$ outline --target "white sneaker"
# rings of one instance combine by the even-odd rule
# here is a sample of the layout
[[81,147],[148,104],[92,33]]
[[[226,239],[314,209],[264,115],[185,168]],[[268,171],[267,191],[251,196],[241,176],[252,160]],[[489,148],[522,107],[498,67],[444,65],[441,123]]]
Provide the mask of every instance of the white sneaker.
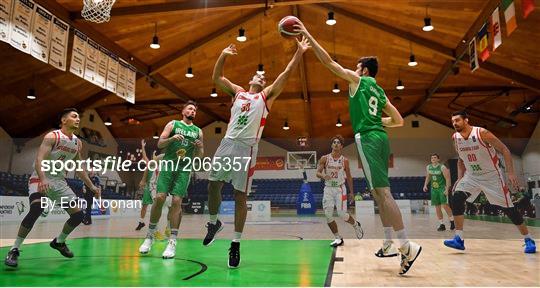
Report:
[[375,256],[383,258],[389,257],[393,257],[398,256],[398,252],[397,248],[393,245],[393,241],[383,241],[383,245],[375,254]]
[[410,242],[403,247],[399,248],[399,250],[401,254],[401,266],[399,274],[402,275],[406,274],[409,269],[410,269],[422,250],[422,247],[418,244],[414,242],[410,241],[408,241]]
[[174,239],[170,239],[166,248],[162,255],[162,258],[165,259],[171,259],[175,257],[176,247],[176,240]]
[[142,254],[147,254],[151,249],[153,243],[153,239],[151,238],[146,238],[141,246],[140,245],[139,252]]
[[338,238],[334,240],[330,245],[330,246],[335,247],[341,246],[344,245],[344,242],[342,238]]
[[356,221],[355,225],[353,225],[357,239],[362,239],[364,235],[364,232],[361,225],[359,221]]

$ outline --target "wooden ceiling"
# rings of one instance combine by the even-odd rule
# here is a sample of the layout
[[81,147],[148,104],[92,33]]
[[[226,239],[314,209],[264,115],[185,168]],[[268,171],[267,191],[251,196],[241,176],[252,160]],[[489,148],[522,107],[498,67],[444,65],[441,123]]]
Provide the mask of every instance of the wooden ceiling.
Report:
[[[216,99],[209,96],[212,87],[211,74],[216,59],[223,48],[232,43],[237,44],[239,55],[227,60],[225,72],[227,77],[246,88],[260,61],[264,64],[267,78],[271,81],[284,69],[295,49],[295,42],[281,37],[277,31],[277,22],[286,15],[297,15],[317,39],[345,67],[355,67],[358,56],[378,55],[380,68],[377,80],[403,115],[418,114],[450,127],[450,112],[464,107],[470,110],[473,124],[486,127],[502,138],[529,139],[540,117],[540,59],[540,42],[540,19],[539,0],[534,12],[526,19],[522,19],[521,0],[516,0],[517,30],[508,38],[503,25],[503,43],[477,71],[471,73],[468,66],[467,44],[461,40],[470,40],[500,1],[488,0],[447,1],[406,0],[352,1],[296,0],[266,1],[262,0],[152,1],[120,0],[115,3],[110,21],[103,24],[88,23],[80,17],[82,0],[36,1],[104,46],[132,63],[138,70],[135,105],[128,104],[121,99],[67,72],[61,72],[0,42],[0,58],[5,67],[0,72],[2,102],[0,109],[0,124],[12,137],[34,137],[49,128],[57,113],[65,107],[95,108],[103,119],[110,117],[113,123],[109,130],[118,138],[149,138],[162,129],[167,122],[178,117],[183,102],[190,98],[201,104],[195,123],[203,127],[217,120],[228,122],[230,98],[221,93]],[[309,51],[304,55],[303,62],[290,79],[284,91],[273,107],[263,135],[286,148],[292,146],[296,137],[325,138],[337,133],[352,138],[345,82],[337,79],[319,63],[313,53]],[[421,30],[427,7],[435,29],[429,33]],[[157,50],[149,48],[156,21],[161,47]],[[37,88],[38,99],[30,102],[25,96],[31,82]],[[510,142],[513,152],[522,153],[527,140]],[[248,40],[242,44],[236,41],[239,27],[245,28]],[[334,27],[325,24],[328,11],[334,11],[337,23]],[[412,49],[419,64],[415,67],[406,66]],[[190,80],[183,76],[190,62],[196,76]],[[399,77],[407,87],[401,92],[394,88]],[[525,103],[533,103],[532,113],[521,113]],[[337,82],[342,91],[336,95],[330,91]],[[129,117],[140,121],[141,125],[128,125]],[[286,119],[291,129],[286,131],[281,128]],[[343,124],[341,128],[334,126],[339,116]]]

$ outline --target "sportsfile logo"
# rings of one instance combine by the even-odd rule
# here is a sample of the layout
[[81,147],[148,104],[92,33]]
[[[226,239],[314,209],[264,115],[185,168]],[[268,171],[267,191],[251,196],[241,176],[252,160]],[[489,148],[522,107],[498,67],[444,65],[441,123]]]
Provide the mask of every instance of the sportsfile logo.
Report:
[[[179,157],[175,160],[151,160],[147,162],[142,160],[137,162],[112,156],[108,156],[103,160],[93,160],[89,159],[83,160],[43,160],[41,163],[41,170],[52,175],[63,174],[67,172],[80,172],[84,171],[101,172],[102,175],[109,171],[126,172],[143,171],[147,170],[152,171],[181,171],[185,172],[200,171],[248,171],[251,163],[251,157],[206,157],[202,158],[196,157]],[[136,168],[132,167],[136,163]]]

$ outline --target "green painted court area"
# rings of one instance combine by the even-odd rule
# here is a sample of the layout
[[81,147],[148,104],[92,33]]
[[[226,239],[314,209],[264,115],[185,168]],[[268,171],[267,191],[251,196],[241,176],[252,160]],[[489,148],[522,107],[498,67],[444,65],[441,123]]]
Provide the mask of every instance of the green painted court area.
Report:
[[[229,240],[216,240],[212,246],[204,247],[199,239],[180,239],[177,243],[176,258],[165,260],[160,257],[165,248],[167,241],[157,241],[148,255],[140,256],[137,249],[142,242],[142,239],[114,238],[84,238],[67,240],[68,245],[76,257],[69,259],[63,257],[46,243],[23,245],[18,267],[14,269],[3,267],[0,279],[0,286],[320,286],[324,286],[332,256],[332,248],[328,246],[328,241],[318,240],[244,240],[241,244],[241,266],[237,269],[229,269],[227,265]],[[9,247],[0,248],[1,255],[6,255]]]
[[[502,223],[512,224],[511,220],[508,217],[504,216],[500,216],[478,215],[466,215],[465,218],[466,219],[485,221],[493,222]],[[525,222],[527,226],[538,227],[540,227],[540,219],[538,219],[524,218]]]

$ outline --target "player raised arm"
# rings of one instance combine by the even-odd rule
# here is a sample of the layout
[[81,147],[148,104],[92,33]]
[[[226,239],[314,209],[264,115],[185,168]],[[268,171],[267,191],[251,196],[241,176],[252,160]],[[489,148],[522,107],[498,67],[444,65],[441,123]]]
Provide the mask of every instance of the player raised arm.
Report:
[[184,139],[183,135],[177,134],[176,134],[171,137],[169,137],[172,131],[173,125],[173,121],[170,121],[165,127],[161,134],[157,145],[159,149],[163,149],[169,145],[172,141],[180,141]]
[[328,68],[334,74],[350,83],[357,84],[359,80],[359,75],[357,75],[355,71],[350,70],[343,67],[331,58],[329,54],[322,47],[307,30],[303,24],[300,22],[294,25],[295,31],[301,33],[308,40],[311,45],[316,56],[321,62],[324,66]]
[[382,120],[383,126],[388,127],[400,127],[404,125],[404,121],[400,113],[390,101],[387,97],[387,102],[385,107],[383,108],[383,112],[389,117],[382,117]]
[[344,170],[346,174],[347,179],[346,179],[349,192],[349,200],[351,203],[354,199],[354,192],[353,179],[350,170],[349,160],[346,158],[345,157],[344,164]]
[[285,69],[276,79],[273,84],[265,88],[264,92],[267,96],[267,106],[269,110],[277,97],[282,91],[292,72],[297,66],[301,59],[304,52],[310,48],[309,44],[306,38],[303,38],[300,42],[296,38],[297,45],[297,49],[295,53]]
[[316,176],[321,179],[324,180],[330,180],[330,175],[327,175],[324,170],[327,161],[327,157],[321,157],[318,164]]
[[503,154],[504,159],[506,166],[506,171],[508,180],[515,189],[519,191],[519,184],[517,180],[514,169],[513,160],[510,151],[505,144],[500,141],[496,136],[486,129],[481,128],[480,133],[483,141],[488,144],[492,146],[497,151]]
[[143,162],[144,160],[147,164],[149,162],[149,158],[147,156],[145,148],[146,143],[144,139],[141,139],[141,144],[142,156]]
[[44,159],[48,157],[55,143],[55,137],[53,132],[48,132],[50,133],[46,134],[38,150],[38,151],[34,165],[36,166],[34,168],[40,180],[38,187],[38,191],[41,193],[45,193],[49,188],[49,183],[42,168],[42,163]]
[[236,45],[231,44],[223,50],[218,59],[214,67],[212,78],[215,84],[226,93],[233,97],[237,94],[236,93],[243,90],[242,87],[233,83],[228,79],[224,75],[224,64],[227,57],[231,55],[237,55]]

